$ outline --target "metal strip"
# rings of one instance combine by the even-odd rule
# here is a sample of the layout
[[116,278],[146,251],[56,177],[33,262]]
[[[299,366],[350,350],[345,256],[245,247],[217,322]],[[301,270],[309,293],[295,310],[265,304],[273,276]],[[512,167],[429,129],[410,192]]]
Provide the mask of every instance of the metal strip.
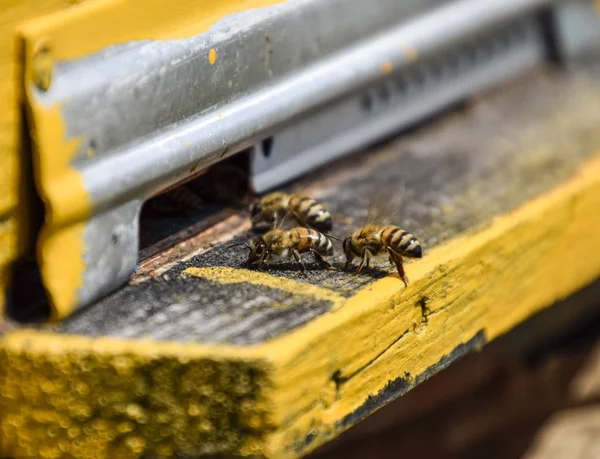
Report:
[[[372,0],[367,10],[362,0],[291,0],[280,5],[244,12],[225,18],[207,32],[186,40],[138,42],[115,46],[85,58],[55,63],[50,87],[30,87],[29,96],[34,113],[59,106],[66,130],[66,143],[80,138],[72,164],[82,180],[90,202],[72,199],[68,204],[50,203],[61,208],[60,225],[82,223],[81,216],[91,213],[84,227],[84,274],[76,293],[76,307],[88,304],[126,281],[137,261],[138,217],[142,202],[155,192],[188,177],[192,173],[252,145],[301,119],[304,115],[361,91],[391,73],[410,66],[416,58],[426,58],[452,43],[458,43],[498,25],[553,3],[549,0],[466,0],[447,2],[432,10],[440,1],[400,2],[393,0]],[[37,138],[39,144],[49,145],[54,140]]]
[[[387,65],[397,69],[411,63],[413,58],[403,49],[402,44],[411,47],[420,56],[426,56],[453,41],[459,41],[537,6],[548,4],[550,0],[494,0],[483,2],[476,0],[466,0],[453,3],[413,22],[401,25],[309,67],[250,95],[224,105],[199,117],[193,117],[128,148],[113,150],[104,161],[92,161],[82,169],[84,180],[92,198],[94,209],[101,211],[123,202],[134,196],[144,197],[184,178],[199,161],[201,166],[206,166],[247,147],[275,132],[280,126],[325,103],[354,92],[381,78]],[[73,120],[81,120],[81,114],[74,113]]]
[[504,26],[494,31],[479,35],[458,45],[450,46],[431,57],[426,57],[386,78],[352,97],[331,104],[273,136],[268,152],[261,142],[253,147],[251,163],[251,184],[256,193],[264,192],[343,155],[360,149],[379,139],[412,125],[446,107],[465,99],[474,94],[534,67],[545,60],[546,48],[539,21],[534,17],[528,17]]

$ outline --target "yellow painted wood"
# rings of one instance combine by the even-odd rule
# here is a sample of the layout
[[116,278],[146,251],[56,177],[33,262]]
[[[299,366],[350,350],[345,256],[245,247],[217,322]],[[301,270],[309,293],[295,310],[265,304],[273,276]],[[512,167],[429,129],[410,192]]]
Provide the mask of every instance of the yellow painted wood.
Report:
[[[365,395],[379,391],[391,380],[408,373],[414,378],[436,363],[459,343],[467,341],[483,329],[488,341],[507,331],[534,313],[597,279],[600,274],[600,238],[596,231],[600,222],[600,157],[583,165],[580,173],[563,186],[507,216],[498,218],[488,230],[464,236],[433,250],[422,261],[409,265],[407,272],[413,283],[404,291],[399,280],[387,277],[348,301],[340,311],[346,318],[327,316],[301,331],[280,348],[285,355],[285,362],[281,362],[280,384],[284,386],[294,380],[315,381],[314,390],[322,390],[333,368],[348,379],[337,393],[330,384],[320,403],[293,395],[293,387],[277,392],[279,406],[286,406],[285,417],[295,419],[288,429],[282,429],[274,437],[273,451],[279,450],[315,424],[315,419],[323,421],[318,434],[327,433],[335,422],[358,408],[365,400]],[[375,291],[381,295],[381,301],[366,308]],[[312,349],[308,359],[299,347]],[[293,348],[297,358],[289,358]]]
[[303,295],[312,295],[315,299],[323,301],[329,301],[333,304],[332,308],[335,309],[341,306],[346,302],[345,298],[334,291],[330,289],[281,277],[275,277],[265,273],[257,272],[253,270],[240,269],[218,266],[217,267],[191,268],[186,269],[183,273],[185,275],[199,277],[218,282],[223,285],[242,283],[248,283],[258,285],[265,285],[285,292],[294,293],[302,292]]
[[[205,32],[217,22],[228,15],[255,8],[259,8],[281,3],[285,0],[198,0],[193,2],[189,0],[175,0],[167,2],[160,0],[95,0],[66,11],[39,19],[23,25],[21,29],[23,34],[33,41],[49,43],[54,59],[71,59],[84,56],[115,44],[147,39],[160,40],[188,38]],[[213,56],[216,61],[218,49]],[[212,59],[207,53],[207,60]]]
[[[406,289],[395,273],[364,288],[337,309],[280,338],[255,346],[243,347],[87,338],[34,331],[14,331],[0,338],[0,448],[17,456],[36,452],[44,458],[67,452],[81,457],[162,456],[216,452],[286,458],[303,454],[341,432],[346,426],[341,423],[393,381],[401,378],[410,385],[437,365],[443,357],[482,331],[490,341],[531,315],[597,279],[600,273],[600,154],[583,164],[573,178],[511,213],[495,219],[487,227],[459,237],[431,250],[424,258],[406,266],[411,283]],[[229,415],[242,406],[244,434],[231,427]],[[247,272],[230,270],[227,282],[244,281]],[[261,275],[255,282],[271,286],[278,280]],[[195,271],[198,276],[211,277],[209,271]],[[316,298],[329,292],[311,291]]]
[[15,37],[17,29],[24,21],[71,7],[80,2],[76,0],[0,0],[0,175],[0,322],[4,301],[4,292],[9,281],[12,263],[30,249],[29,224],[25,203],[28,198],[27,191],[22,182],[23,166],[22,162],[24,153],[23,134],[24,127],[18,103],[22,98],[22,94],[19,64],[22,56]]
[[[250,0],[204,1],[177,0],[166,2],[162,0],[97,0],[19,24],[18,31],[23,49],[24,61],[22,70],[31,117],[31,127],[35,142],[33,154],[36,162],[36,180],[39,192],[46,205],[47,211],[45,223],[38,240],[38,259],[42,277],[52,308],[51,319],[56,320],[69,315],[77,304],[77,293],[82,283],[85,269],[84,222],[89,217],[91,205],[81,175],[71,164],[79,139],[66,139],[64,123],[58,106],[49,107],[36,103],[31,93],[35,85],[46,90],[52,83],[52,66],[55,61],[76,58],[98,51],[110,45],[145,39],[159,40],[190,37],[204,32],[225,16],[246,10],[280,3],[281,0]],[[206,58],[212,65],[217,61],[217,51],[212,49]]]

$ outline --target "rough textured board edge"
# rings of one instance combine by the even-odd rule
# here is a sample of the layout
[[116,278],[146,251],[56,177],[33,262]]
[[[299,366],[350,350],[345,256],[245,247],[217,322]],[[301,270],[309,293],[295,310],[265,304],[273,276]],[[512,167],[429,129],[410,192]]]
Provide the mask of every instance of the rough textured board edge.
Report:
[[345,429],[364,419],[372,413],[386,404],[403,395],[432,376],[448,367],[451,364],[471,352],[478,351],[487,343],[484,332],[480,331],[473,338],[466,342],[460,344],[448,354],[443,356],[438,363],[429,367],[421,374],[412,380],[410,379],[410,375],[405,376],[401,376],[391,381],[382,389],[374,395],[369,395],[363,404],[356,410],[342,419],[338,424],[340,429]]
[[[368,395],[363,404],[357,409],[336,423],[336,432],[343,431],[363,420],[383,406],[402,396],[423,382],[449,366],[469,353],[479,351],[487,342],[484,332],[481,331],[468,341],[460,344],[448,354],[443,356],[437,363],[429,367],[422,373],[411,379],[411,375],[400,376],[393,380],[390,380],[384,388],[372,395]],[[309,433],[302,443],[294,445],[297,454],[302,454],[304,451],[312,449],[313,442],[317,439],[317,435],[313,433]],[[326,442],[328,438],[321,438],[319,444]]]
[[[600,156],[583,164],[578,173],[565,184],[502,217],[478,233],[462,236],[437,248],[410,269],[413,282],[405,291],[400,280],[391,276],[376,282],[347,301],[342,307],[281,338],[253,347],[207,346],[159,342],[92,339],[27,331],[10,332],[0,340],[0,355],[3,360],[0,390],[3,416],[0,420],[0,440],[6,451],[17,452],[59,444],[70,449],[70,441],[61,443],[43,436],[50,425],[58,435],[68,435],[58,420],[48,414],[60,399],[38,391],[37,399],[10,388],[29,387],[52,392],[62,380],[77,383],[72,365],[80,365],[82,352],[92,360],[105,362],[94,373],[93,381],[111,375],[136,374],[165,385],[167,399],[179,400],[181,387],[174,383],[188,367],[203,361],[259,363],[265,370],[264,402],[265,420],[258,429],[261,438],[232,436],[209,443],[212,451],[282,458],[305,453],[343,431],[342,421],[360,410],[372,394],[377,394],[398,378],[425,375],[462,343],[466,343],[481,331],[490,341],[537,312],[595,280],[600,272],[600,240],[595,232],[600,223]],[[91,457],[102,447],[120,447],[124,443],[112,444],[115,438],[103,437],[95,427],[114,426],[114,414],[103,418],[100,410],[87,434],[99,442],[82,451]],[[162,447],[186,452],[177,438],[189,438],[188,411],[166,404],[172,424],[184,427]],[[154,438],[139,434],[125,444],[146,455],[160,454]],[[119,393],[123,403],[136,404],[136,392],[129,389]],[[84,411],[90,402],[89,396],[78,395],[75,400]],[[235,374],[218,385],[221,391],[229,391]],[[155,364],[166,359],[172,363],[158,371]],[[147,426],[134,424],[147,434]],[[62,419],[66,424],[73,420],[68,415]],[[22,370],[34,360],[37,364]],[[335,376],[344,383],[336,385]]]

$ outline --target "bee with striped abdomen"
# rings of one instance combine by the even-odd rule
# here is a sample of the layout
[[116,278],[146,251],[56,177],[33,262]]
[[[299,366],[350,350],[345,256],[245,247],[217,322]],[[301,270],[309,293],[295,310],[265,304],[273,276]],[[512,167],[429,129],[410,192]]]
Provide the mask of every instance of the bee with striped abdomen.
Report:
[[315,230],[301,227],[297,227],[289,230],[279,229],[275,229],[253,239],[248,246],[250,253],[246,264],[250,265],[256,262],[260,262],[259,269],[273,257],[282,258],[291,258],[292,256],[299,265],[302,271],[306,270],[300,258],[300,254],[310,252],[318,263],[328,269],[334,269],[323,257],[328,257],[333,255],[333,246],[331,240],[326,236]]
[[291,214],[301,226],[311,227],[319,231],[331,231],[333,224],[331,215],[323,205],[314,199],[304,196],[279,192],[274,192],[254,201],[250,206],[250,210],[253,226],[262,221],[266,222],[275,227],[284,219],[287,214]]
[[388,253],[390,263],[396,266],[399,276],[407,286],[408,280],[404,271],[402,257],[417,258],[422,258],[422,248],[420,242],[411,234],[396,226],[390,225],[386,226],[374,225],[367,225],[354,232],[343,241],[343,249],[346,256],[346,270],[355,257],[362,258],[361,262],[356,273],[360,273],[364,266],[368,267],[370,258],[382,254]]
[[342,243],[346,261],[346,270],[355,258],[361,258],[361,262],[358,267],[357,273],[361,272],[364,267],[368,267],[371,257],[388,253],[390,263],[396,266],[400,279],[407,285],[408,279],[404,271],[403,257],[412,258],[421,258],[423,253],[422,246],[415,236],[397,226],[383,223],[401,206],[405,194],[404,185],[397,193],[389,194],[396,190],[384,189],[378,190],[372,197],[364,224],[358,229],[344,239]]

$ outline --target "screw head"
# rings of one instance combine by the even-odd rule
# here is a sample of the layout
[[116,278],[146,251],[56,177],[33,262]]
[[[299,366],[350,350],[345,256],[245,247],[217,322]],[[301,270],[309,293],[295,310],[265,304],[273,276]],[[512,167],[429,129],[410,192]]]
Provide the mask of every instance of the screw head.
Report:
[[44,92],[48,90],[52,82],[53,66],[53,60],[51,50],[48,43],[43,42],[37,45],[34,53],[32,63],[32,75],[33,81],[37,88]]

